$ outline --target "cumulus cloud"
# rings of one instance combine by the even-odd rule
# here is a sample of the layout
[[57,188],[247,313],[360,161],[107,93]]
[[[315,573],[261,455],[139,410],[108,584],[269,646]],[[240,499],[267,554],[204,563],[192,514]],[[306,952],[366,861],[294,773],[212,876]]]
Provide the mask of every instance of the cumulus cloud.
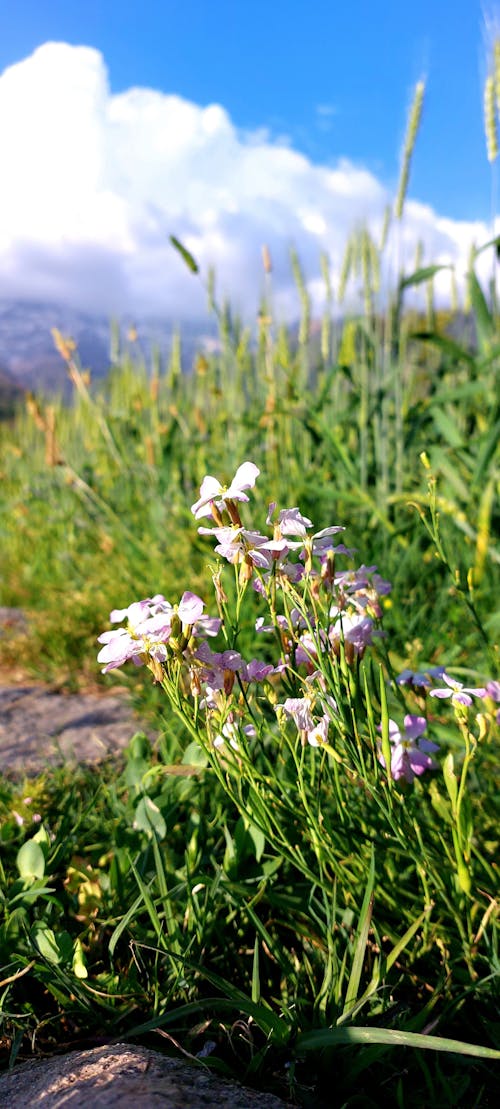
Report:
[[[318,280],[320,250],[329,253],[333,274],[338,273],[347,235],[355,226],[364,222],[379,230],[389,196],[383,184],[367,170],[340,158],[334,167],[316,164],[287,145],[271,141],[265,130],[246,135],[238,131],[222,105],[202,106],[145,87],[111,95],[104,58],[96,49],[49,42],[0,75],[0,148],[3,152],[0,179],[0,296],[59,300],[88,311],[146,313],[179,318],[203,315],[205,304],[203,287],[186,271],[168,241],[174,233],[194,253],[203,274],[213,265],[217,275],[217,289],[246,315],[255,312],[260,290],[262,244],[267,243],[273,260],[277,308],[286,314],[296,315],[297,303],[289,266],[289,246],[295,246],[313,291],[320,288]],[[471,241],[482,242],[488,237],[484,225],[448,220],[421,203],[408,202],[401,249],[409,256],[420,238],[428,261],[456,261],[464,270]]]

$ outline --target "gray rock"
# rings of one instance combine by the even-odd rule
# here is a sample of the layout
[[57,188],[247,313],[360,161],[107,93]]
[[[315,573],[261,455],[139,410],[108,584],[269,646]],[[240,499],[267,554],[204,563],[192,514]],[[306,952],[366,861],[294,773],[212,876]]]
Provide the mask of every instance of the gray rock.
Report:
[[64,694],[36,685],[0,686],[0,772],[35,774],[48,766],[69,762],[94,763],[111,754],[115,754],[126,746],[138,726],[127,698],[118,694]]
[[197,1066],[166,1057],[155,1051],[142,1047],[119,1044],[86,1051],[79,1051],[45,1060],[22,1064],[11,1072],[0,1076],[0,1109],[59,1109],[66,1106],[94,1109],[148,1109],[163,1106],[167,1109],[285,1109],[286,1103],[273,1095],[256,1092],[215,1076],[203,1065]]

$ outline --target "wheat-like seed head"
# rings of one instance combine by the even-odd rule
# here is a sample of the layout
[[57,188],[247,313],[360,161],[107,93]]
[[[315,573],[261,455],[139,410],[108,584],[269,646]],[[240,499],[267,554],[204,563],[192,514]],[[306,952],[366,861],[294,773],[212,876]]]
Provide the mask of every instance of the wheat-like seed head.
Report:
[[410,111],[402,158],[402,164],[399,185],[395,205],[395,217],[400,220],[402,216],[408,185],[411,160],[416,141],[422,113],[425,89],[425,81],[419,81],[416,86],[413,100]]
[[484,91],[484,114],[486,145],[488,162],[492,163],[497,159],[499,151],[498,142],[498,135],[496,111],[496,103],[495,80],[494,76],[490,74],[486,79]]
[[349,238],[347,242],[342,262],[339,279],[338,294],[338,300],[341,304],[344,300],[347,284],[351,273],[353,262],[353,247],[352,238]]

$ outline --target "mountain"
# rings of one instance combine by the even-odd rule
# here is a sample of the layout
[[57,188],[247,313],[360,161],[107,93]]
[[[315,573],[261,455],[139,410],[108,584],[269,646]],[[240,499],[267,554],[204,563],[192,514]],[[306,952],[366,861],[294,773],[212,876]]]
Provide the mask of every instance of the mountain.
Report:
[[[0,367],[11,388],[46,393],[61,393],[68,395],[70,388],[65,363],[55,348],[52,333],[53,328],[75,341],[80,364],[82,368],[91,370],[93,379],[105,376],[113,362],[111,347],[116,345],[116,332],[120,333],[119,344],[126,345],[126,336],[132,325],[137,332],[140,352],[148,363],[153,346],[158,347],[163,364],[168,359],[176,326],[173,321],[153,319],[125,320],[113,326],[109,318],[90,315],[61,304],[0,299]],[[180,324],[183,359],[187,367],[192,363],[195,353],[214,340],[214,333],[203,319],[199,324],[189,321]]]
[[21,401],[24,395],[24,391],[12,375],[0,368],[0,421],[11,418],[15,413],[17,407]]

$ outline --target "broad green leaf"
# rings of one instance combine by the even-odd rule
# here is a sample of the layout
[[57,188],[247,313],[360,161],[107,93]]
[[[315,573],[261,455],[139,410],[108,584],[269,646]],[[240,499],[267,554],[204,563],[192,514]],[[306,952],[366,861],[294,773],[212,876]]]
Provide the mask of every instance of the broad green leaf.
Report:
[[193,741],[188,746],[184,752],[181,762],[184,765],[202,768],[208,766],[208,756],[199,743]]
[[53,930],[40,922],[32,929],[31,936],[32,940],[39,952],[41,956],[51,963],[56,965],[62,963],[61,954],[57,940]]
[[19,873],[22,878],[43,878],[45,871],[45,857],[43,849],[34,838],[25,842],[18,852],[16,861]]
[[145,832],[151,836],[155,834],[162,840],[166,834],[166,823],[157,805],[147,796],[141,798],[135,811],[134,828]]

